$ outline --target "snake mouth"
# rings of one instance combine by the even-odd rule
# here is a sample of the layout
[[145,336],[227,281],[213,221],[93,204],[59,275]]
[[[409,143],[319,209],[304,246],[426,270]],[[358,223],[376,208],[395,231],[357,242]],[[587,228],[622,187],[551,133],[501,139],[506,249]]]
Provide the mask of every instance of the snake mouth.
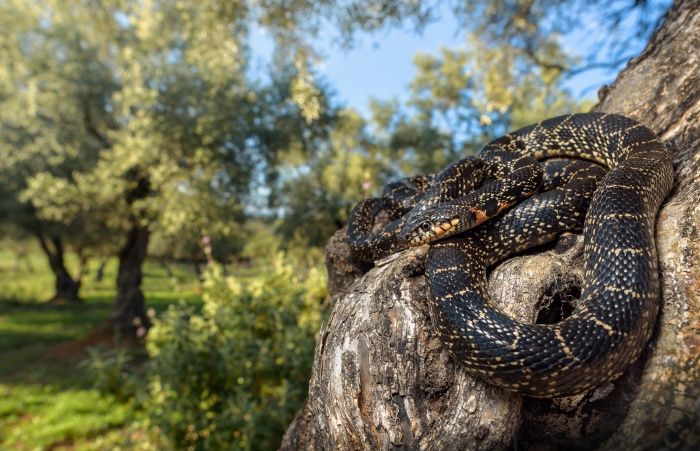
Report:
[[451,220],[440,223],[431,227],[429,226],[416,231],[409,241],[409,245],[413,247],[429,243],[438,239],[445,237],[454,233],[456,227],[460,222],[459,218],[452,218]]

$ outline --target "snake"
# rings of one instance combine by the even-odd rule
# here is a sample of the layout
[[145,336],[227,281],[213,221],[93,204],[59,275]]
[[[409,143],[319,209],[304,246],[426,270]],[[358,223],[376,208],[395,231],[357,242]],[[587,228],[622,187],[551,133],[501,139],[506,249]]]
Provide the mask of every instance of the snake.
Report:
[[[439,172],[412,177],[387,185],[382,196],[361,201],[351,211],[348,228],[349,246],[355,258],[372,262],[412,246],[430,245],[424,265],[430,291],[429,306],[435,330],[448,351],[468,372],[496,386],[531,397],[552,398],[579,394],[616,379],[640,356],[652,334],[659,309],[660,287],[658,259],[654,236],[657,213],[673,185],[674,175],[671,152],[653,131],[637,121],[620,115],[590,112],[565,115],[544,120],[495,139],[482,148],[478,157],[461,159]],[[571,314],[555,324],[534,324],[518,321],[491,305],[487,285],[489,269],[509,256],[556,239],[564,232],[583,231],[583,277],[580,298]],[[390,222],[377,230],[374,220],[379,212],[386,211]]]

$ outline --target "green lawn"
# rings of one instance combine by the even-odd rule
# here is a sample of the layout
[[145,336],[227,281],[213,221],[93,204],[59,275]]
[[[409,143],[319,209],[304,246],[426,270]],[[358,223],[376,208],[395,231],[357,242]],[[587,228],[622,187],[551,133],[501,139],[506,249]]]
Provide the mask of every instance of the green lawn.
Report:
[[[109,338],[96,331],[109,315],[116,269],[116,260],[109,261],[103,282],[94,282],[94,272],[99,264],[98,260],[90,261],[90,270],[83,283],[81,294],[85,304],[56,306],[45,304],[52,294],[52,278],[41,253],[32,248],[27,258],[17,263],[12,243],[0,243],[0,449],[109,449],[119,446],[130,449],[158,448],[140,424],[138,412],[128,400],[118,399],[94,388],[96,375],[90,368],[87,350],[92,347],[107,355],[114,350],[108,349]],[[157,262],[146,262],[144,288],[148,306],[162,312],[169,304],[182,300],[195,304],[200,303],[200,286],[191,266],[171,265],[172,277]],[[74,269],[75,261],[69,260],[69,265]]]

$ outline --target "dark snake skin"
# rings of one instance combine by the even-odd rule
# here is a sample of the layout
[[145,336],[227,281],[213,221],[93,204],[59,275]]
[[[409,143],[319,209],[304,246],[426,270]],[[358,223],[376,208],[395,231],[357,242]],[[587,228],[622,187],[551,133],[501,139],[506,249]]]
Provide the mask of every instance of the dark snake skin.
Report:
[[[350,248],[362,260],[375,260],[412,245],[432,243],[425,266],[431,290],[431,311],[438,333],[453,356],[470,372],[502,388],[535,397],[557,397],[580,393],[618,377],[640,354],[652,332],[658,311],[659,293],[658,263],[654,238],[655,214],[674,183],[670,152],[648,128],[624,116],[593,113],[560,116],[523,128],[487,144],[478,159],[463,160],[439,173],[390,184],[382,198],[362,201],[353,209],[349,226]],[[563,231],[584,227],[584,255],[585,273],[581,297],[572,315],[557,324],[524,324],[489,306],[486,280],[487,268],[514,253],[554,239]],[[385,208],[394,221],[374,234],[371,227],[375,213]],[[556,157],[583,159],[597,164],[547,159]],[[475,226],[496,217],[480,228]]]

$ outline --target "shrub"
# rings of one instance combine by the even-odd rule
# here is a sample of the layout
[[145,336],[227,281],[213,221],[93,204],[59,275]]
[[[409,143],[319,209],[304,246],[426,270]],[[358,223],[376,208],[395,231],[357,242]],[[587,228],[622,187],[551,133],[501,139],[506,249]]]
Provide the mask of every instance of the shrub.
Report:
[[266,273],[243,285],[234,278],[224,276],[219,266],[213,264],[205,274],[203,305],[200,313],[183,304],[169,309],[155,325],[149,334],[148,349],[151,356],[149,390],[151,399],[145,404],[150,421],[179,448],[200,449],[276,449],[287,426],[306,396],[315,342],[314,338],[320,324],[321,301],[325,296],[325,279],[320,271],[311,269],[302,281],[296,277],[290,265],[279,255],[265,268]]
[[121,348],[103,352],[97,348],[88,348],[88,359],[81,364],[87,366],[92,372],[95,378],[94,383],[95,388],[103,392],[111,395],[121,402],[127,402],[134,398],[137,388],[137,380],[135,376],[136,370],[132,364],[134,356],[125,349]]

